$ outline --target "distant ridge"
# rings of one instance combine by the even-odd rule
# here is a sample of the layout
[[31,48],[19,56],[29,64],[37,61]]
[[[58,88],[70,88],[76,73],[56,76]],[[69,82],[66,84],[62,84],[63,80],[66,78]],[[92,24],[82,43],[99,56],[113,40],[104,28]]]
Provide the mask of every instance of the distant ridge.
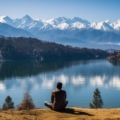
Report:
[[[92,48],[109,49],[119,49],[120,45],[120,20],[119,20],[115,22],[111,22],[110,20],[106,20],[101,22],[95,22],[91,23],[88,21],[78,17],[75,17],[72,19],[64,17],[60,17],[46,20],[34,19],[29,16],[30,15],[26,15],[21,18],[12,19],[8,16],[1,16],[0,19],[0,35],[9,36],[14,36],[21,37],[19,36],[29,37],[33,37],[44,40],[59,43],[66,45],[66,44],[74,46],[80,46]],[[8,25],[9,27],[13,27],[12,28],[4,30],[6,29],[4,28]],[[6,26],[2,27],[2,25],[6,25]]]
[[27,31],[20,28],[15,28],[5,23],[0,23],[0,34],[1,36],[12,37],[18,37],[22,36],[29,37],[34,37],[34,35],[33,35]]

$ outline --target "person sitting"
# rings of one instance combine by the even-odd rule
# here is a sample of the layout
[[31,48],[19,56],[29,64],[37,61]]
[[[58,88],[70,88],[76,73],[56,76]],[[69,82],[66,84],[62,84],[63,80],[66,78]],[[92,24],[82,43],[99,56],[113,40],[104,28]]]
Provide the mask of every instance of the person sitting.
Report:
[[62,89],[62,83],[60,82],[58,82],[56,88],[56,90],[52,91],[51,98],[51,102],[47,102],[47,101],[44,102],[45,106],[46,106],[52,109],[53,110],[59,111],[64,110],[68,103],[68,101],[66,101],[66,97],[67,97],[66,91],[60,89]]

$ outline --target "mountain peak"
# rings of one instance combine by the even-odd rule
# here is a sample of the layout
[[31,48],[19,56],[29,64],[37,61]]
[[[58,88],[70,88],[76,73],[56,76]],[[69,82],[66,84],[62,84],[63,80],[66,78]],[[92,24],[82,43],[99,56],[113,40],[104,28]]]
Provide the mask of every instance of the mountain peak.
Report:
[[5,18],[11,18],[8,16],[2,16]]
[[12,21],[12,19],[8,16],[4,16],[4,19],[7,21]]
[[68,19],[64,17],[57,17],[59,18],[55,18],[54,21],[59,24],[60,23],[68,22],[67,21]]
[[106,31],[113,31],[114,29],[109,25],[110,24],[104,21],[102,22],[97,23],[93,23],[89,26],[92,27],[94,29],[96,29]]
[[[33,20],[29,15],[26,15],[22,17],[21,22],[22,20],[22,25],[27,25],[31,23]],[[24,26],[22,26],[22,27],[23,27]]]
[[111,22],[109,19],[104,21],[106,22],[104,23],[111,24]]
[[64,17],[58,17],[56,18],[45,20],[46,23],[54,25],[57,25],[68,22],[68,19]]
[[0,22],[5,23],[11,24],[12,23],[12,19],[8,16],[0,16]]
[[82,19],[78,17],[75,17],[71,20],[74,22],[80,22],[86,24],[90,24],[90,22],[86,20]]
[[105,31],[108,30],[106,31],[116,30],[120,29],[120,20],[119,20],[115,22],[114,23],[109,20],[107,20],[100,22],[91,23],[88,21],[79,17],[75,17],[71,19],[72,18],[67,18],[63,16],[61,17],[57,17],[52,19],[42,20],[38,19],[40,20],[37,20],[33,19],[27,14],[21,18],[15,19],[14,20],[12,19],[8,16],[0,16],[0,22],[2,23],[6,23],[14,27],[21,28],[30,29],[35,27],[40,29],[45,28],[50,28],[57,29],[55,28],[61,29],[62,27],[62,30],[67,28],[72,28],[76,29],[75,28],[79,29],[86,28],[86,29],[89,28],[101,30]]
[[62,20],[66,20],[67,18],[63,16],[61,17],[54,18],[57,19]]
[[74,17],[73,20],[78,20],[76,21],[83,20],[79,17]]
[[26,15],[22,17],[22,19],[31,20],[33,19],[28,15],[26,13]]
[[0,22],[4,22],[5,23],[4,17],[6,16],[0,16]]

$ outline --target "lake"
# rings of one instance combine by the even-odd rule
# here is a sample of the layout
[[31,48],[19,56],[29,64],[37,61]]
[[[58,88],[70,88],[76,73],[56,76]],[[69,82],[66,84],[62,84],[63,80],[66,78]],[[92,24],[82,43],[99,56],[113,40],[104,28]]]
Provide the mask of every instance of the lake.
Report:
[[37,61],[12,61],[0,62],[0,108],[1,108],[5,99],[8,95],[12,97],[13,102],[17,105],[22,101],[23,95],[26,91],[28,91],[32,97],[35,104],[37,108],[45,108],[44,103],[44,101],[50,101],[50,97],[52,90],[54,90],[56,86],[56,83],[59,81],[63,83],[63,89],[66,90],[67,94],[67,99],[69,102],[68,106],[70,107],[72,106],[76,107],[89,108],[89,103],[92,102],[93,98],[93,93],[96,88],[100,90],[104,105],[103,104],[103,108],[116,108],[120,107],[120,66],[113,64],[106,60],[96,60],[74,61],[39,61],[35,60]]

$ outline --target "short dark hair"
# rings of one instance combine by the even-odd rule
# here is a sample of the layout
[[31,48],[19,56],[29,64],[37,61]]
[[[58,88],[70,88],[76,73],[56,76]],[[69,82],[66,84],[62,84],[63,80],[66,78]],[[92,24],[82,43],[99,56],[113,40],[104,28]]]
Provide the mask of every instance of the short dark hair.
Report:
[[57,83],[57,88],[60,89],[62,88],[62,83],[60,82]]

